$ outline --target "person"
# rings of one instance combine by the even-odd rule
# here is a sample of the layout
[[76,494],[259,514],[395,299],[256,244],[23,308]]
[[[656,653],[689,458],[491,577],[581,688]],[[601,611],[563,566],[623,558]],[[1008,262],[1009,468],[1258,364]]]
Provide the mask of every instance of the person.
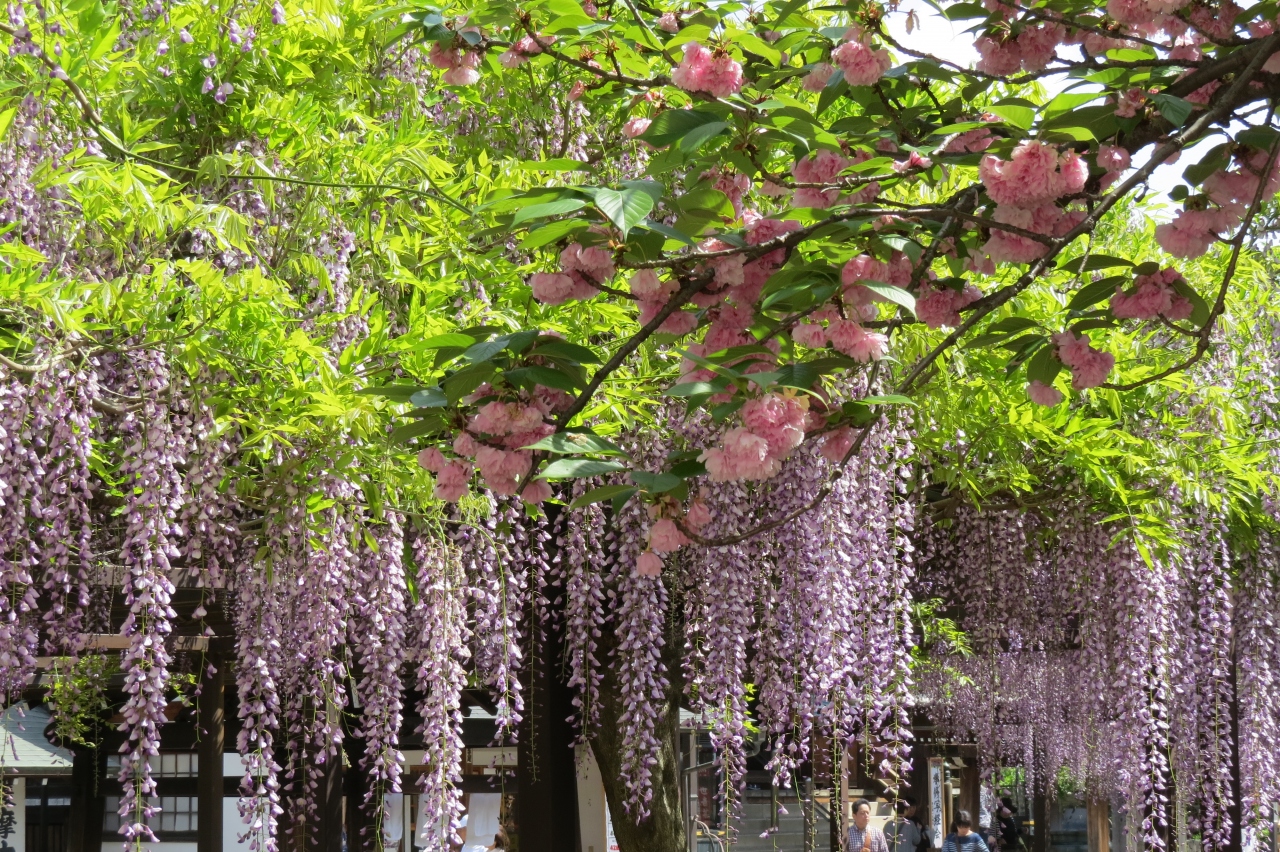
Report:
[[853,823],[849,830],[848,839],[848,852],[889,852],[889,847],[883,832],[878,827],[870,826],[871,802],[865,799],[859,799],[853,803]]
[[892,852],[919,852],[928,848],[931,841],[928,831],[917,815],[917,806],[913,799],[905,797],[896,804],[897,815],[887,828],[886,835]]
[[487,848],[487,852],[495,852],[495,850],[507,850],[510,845],[505,828],[499,828],[494,840],[494,843]]
[[1021,827],[1011,800],[1007,797],[1002,799],[997,811],[997,818],[1000,835],[1000,845],[1003,852],[1022,852],[1025,848]]
[[946,837],[944,842],[942,852],[990,852],[989,848],[980,835],[972,831],[972,818],[969,812],[965,810],[959,810],[953,823],[953,832]]

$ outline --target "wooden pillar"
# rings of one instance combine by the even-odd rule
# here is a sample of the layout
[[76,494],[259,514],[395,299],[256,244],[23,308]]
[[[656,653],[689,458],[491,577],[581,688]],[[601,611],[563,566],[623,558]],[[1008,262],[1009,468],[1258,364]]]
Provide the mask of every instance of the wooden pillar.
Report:
[[211,653],[207,658],[199,700],[199,739],[197,788],[198,796],[198,829],[197,852],[223,852],[223,813],[224,795],[223,754],[225,745],[225,664],[221,655]]
[[[574,715],[573,694],[561,676],[562,640],[556,632],[544,628],[538,615],[530,610],[525,621],[530,627],[527,638],[526,711],[521,723],[517,749],[518,757],[514,827],[520,852],[577,852],[579,845],[577,778],[573,747],[575,735],[570,718]],[[673,747],[679,752],[678,738]]]
[[1040,791],[1035,791],[1032,802],[1034,827],[1033,846],[1032,852],[1049,852],[1050,847],[1049,836],[1050,814],[1050,801],[1047,793]]
[[1110,852],[1110,805],[1108,801],[1090,798],[1087,804],[1087,819],[1089,852]]
[[[364,802],[369,789],[367,776],[360,764],[365,756],[366,744],[365,739],[353,736],[349,731],[343,742],[348,764],[344,774],[345,781],[340,789],[339,796],[345,794],[345,823],[348,852],[381,852],[383,838],[374,836],[374,825],[370,818],[370,809]],[[372,808],[381,807],[381,802],[374,802]],[[325,847],[327,852],[333,847]]]
[[72,790],[70,808],[67,823],[67,852],[100,852],[105,811],[105,798],[100,784],[104,767],[104,756],[100,754],[101,749],[77,746],[73,749]]

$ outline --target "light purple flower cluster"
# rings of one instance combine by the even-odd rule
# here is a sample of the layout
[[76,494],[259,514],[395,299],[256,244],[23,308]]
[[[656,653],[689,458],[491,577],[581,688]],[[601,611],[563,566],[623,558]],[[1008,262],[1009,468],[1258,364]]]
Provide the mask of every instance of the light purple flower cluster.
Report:
[[427,852],[447,852],[461,841],[458,832],[463,811],[461,791],[463,748],[462,733],[461,692],[466,683],[469,639],[466,605],[467,579],[456,551],[444,542],[444,537],[417,530],[412,538],[412,553],[417,572],[418,601],[411,613],[411,643],[417,657],[416,684],[421,697],[418,709],[426,770],[419,781],[423,820],[417,837],[424,839]]
[[384,523],[375,526],[371,546],[369,531],[365,533],[365,545],[361,550],[356,570],[356,595],[352,603],[353,613],[348,623],[348,641],[357,654],[361,675],[357,690],[362,712],[360,733],[367,745],[361,766],[370,780],[365,800],[366,809],[376,809],[371,824],[378,833],[382,827],[381,802],[385,793],[399,792],[404,758],[399,748],[399,733],[402,722],[403,686],[400,672],[405,660],[407,632],[406,611],[406,577],[403,561],[405,547],[402,517],[388,509]]
[[124,596],[130,611],[121,631],[132,640],[120,663],[125,675],[126,702],[121,710],[125,734],[119,778],[124,789],[120,804],[121,832],[129,846],[141,850],[144,842],[157,841],[149,822],[160,810],[153,802],[156,787],[151,764],[160,752],[160,728],[166,721],[168,668],[172,658],[165,645],[176,614],[170,605],[173,590],[170,560],[181,555],[176,545],[181,533],[176,521],[184,497],[178,466],[185,462],[174,439],[168,408],[161,400],[168,383],[168,367],[162,354],[144,351],[134,355],[141,409],[126,415],[120,427],[124,437],[125,521],[122,561],[125,567]]

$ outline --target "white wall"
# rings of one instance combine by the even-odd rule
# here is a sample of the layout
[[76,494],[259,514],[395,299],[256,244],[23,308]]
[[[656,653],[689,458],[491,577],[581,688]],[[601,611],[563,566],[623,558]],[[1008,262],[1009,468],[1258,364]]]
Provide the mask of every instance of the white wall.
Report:
[[600,769],[589,747],[579,745],[576,750],[577,766],[577,790],[582,852],[608,852],[607,825],[607,807]]
[[14,822],[14,830],[6,840],[1,841],[19,852],[25,852],[25,814],[26,792],[26,779],[22,777],[13,778]]

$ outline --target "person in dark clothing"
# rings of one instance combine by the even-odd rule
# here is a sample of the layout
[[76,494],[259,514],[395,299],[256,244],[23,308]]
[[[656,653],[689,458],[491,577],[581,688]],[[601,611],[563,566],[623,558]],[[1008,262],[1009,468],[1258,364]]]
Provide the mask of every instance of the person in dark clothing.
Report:
[[1010,800],[1004,799],[997,810],[997,816],[1000,838],[1000,845],[1002,852],[1021,852],[1025,847],[1022,837],[1021,827]]
[[972,831],[972,817],[968,811],[959,810],[953,825],[953,832],[946,837],[943,846],[943,852],[990,852],[989,848],[981,836]]

